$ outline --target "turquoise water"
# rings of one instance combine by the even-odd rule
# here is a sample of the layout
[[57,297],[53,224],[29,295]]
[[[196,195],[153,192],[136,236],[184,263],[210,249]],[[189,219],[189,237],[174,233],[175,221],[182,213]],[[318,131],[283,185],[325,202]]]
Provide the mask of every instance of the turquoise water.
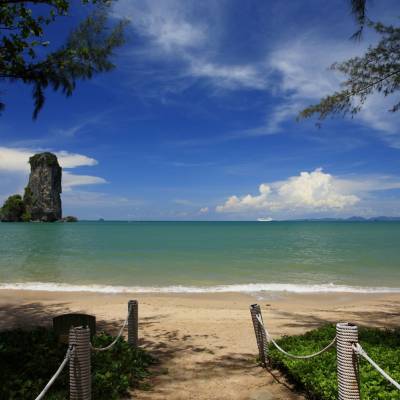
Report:
[[273,222],[269,223],[251,222],[81,222],[74,224],[34,224],[0,223],[0,287],[50,288],[64,291],[74,288],[109,291],[138,290],[192,291],[201,290],[258,291],[262,290],[325,291],[343,289],[351,291],[364,290],[400,290],[400,222]]

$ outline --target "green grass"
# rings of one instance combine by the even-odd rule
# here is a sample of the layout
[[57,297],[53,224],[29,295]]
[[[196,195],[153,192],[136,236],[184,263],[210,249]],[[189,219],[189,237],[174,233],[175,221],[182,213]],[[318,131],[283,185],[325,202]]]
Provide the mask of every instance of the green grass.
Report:
[[[34,400],[57,369],[63,359],[68,345],[58,343],[52,329],[38,328],[31,331],[16,330],[0,332],[0,399],[14,400]],[[143,350],[131,348],[125,341],[119,340],[111,350],[102,352],[92,352],[92,398],[98,400],[111,400],[123,398],[131,387],[148,386],[146,379],[149,375],[149,366],[155,362],[153,358]],[[46,396],[46,400],[64,400],[68,398],[68,364]],[[112,342],[113,338],[105,333],[95,337],[93,341],[94,346],[102,347]]]
[[[337,400],[336,350],[334,348],[310,360],[293,360],[283,355],[274,348],[270,347],[270,357],[272,365],[283,372],[299,389],[305,392],[310,399],[331,400]],[[368,328],[359,328],[359,342],[370,357],[397,381],[400,381],[400,330],[383,330]],[[335,326],[328,325],[299,336],[286,336],[277,341],[284,350],[297,355],[306,355],[317,351],[324,347],[331,341],[335,334]],[[364,359],[360,359],[361,399],[366,400],[373,400],[382,399],[387,400],[400,399],[400,391],[389,383]]]

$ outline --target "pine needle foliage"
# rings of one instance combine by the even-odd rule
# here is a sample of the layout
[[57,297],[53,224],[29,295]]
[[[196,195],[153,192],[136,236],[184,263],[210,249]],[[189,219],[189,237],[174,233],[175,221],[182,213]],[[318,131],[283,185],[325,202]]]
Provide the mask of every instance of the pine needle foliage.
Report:
[[[374,93],[379,93],[385,96],[395,95],[400,88],[400,27],[392,25],[386,25],[380,22],[373,22],[368,18],[366,8],[366,0],[351,0],[352,12],[360,28],[354,33],[353,38],[360,38],[365,27],[372,29],[380,38],[377,44],[369,47],[363,56],[354,57],[342,62],[336,62],[330,68],[343,74],[346,78],[341,84],[341,89],[321,99],[319,103],[311,105],[300,112],[298,119],[316,117],[320,122],[329,116],[340,115],[347,115],[354,116],[361,111],[367,99]],[[388,111],[395,112],[400,109],[400,102],[395,100]]]
[[[81,0],[81,4],[90,8],[89,15],[69,35],[65,43],[57,49],[50,50],[53,46],[47,37],[45,28],[54,23],[60,18],[68,16],[72,5],[72,0],[33,0],[29,1],[13,0],[0,0],[0,80],[11,82],[20,82],[32,86],[32,93],[34,104],[33,119],[37,117],[45,102],[45,90],[49,88],[62,93],[66,96],[71,96],[78,80],[84,80],[92,78],[96,74],[112,70],[115,66],[112,61],[113,51],[124,43],[124,28],[127,21],[119,21],[111,27],[108,20],[109,8],[111,4],[111,0]],[[4,109],[5,104],[1,100],[0,109]]]

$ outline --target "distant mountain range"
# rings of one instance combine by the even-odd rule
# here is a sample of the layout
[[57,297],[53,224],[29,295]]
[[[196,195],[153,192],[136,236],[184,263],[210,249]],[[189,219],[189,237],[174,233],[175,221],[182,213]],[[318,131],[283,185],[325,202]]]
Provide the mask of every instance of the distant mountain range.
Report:
[[400,217],[381,216],[366,218],[359,216],[351,216],[353,217],[343,218],[323,218],[305,219],[301,219],[298,221],[342,221],[357,222],[361,222],[386,221],[400,221]]

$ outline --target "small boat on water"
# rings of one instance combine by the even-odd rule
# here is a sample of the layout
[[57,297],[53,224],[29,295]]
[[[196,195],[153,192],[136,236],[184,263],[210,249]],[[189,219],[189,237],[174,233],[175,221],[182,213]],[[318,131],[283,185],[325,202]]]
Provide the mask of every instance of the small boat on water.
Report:
[[269,217],[261,217],[256,219],[258,220],[256,221],[261,222],[269,222],[273,221],[273,219]]

